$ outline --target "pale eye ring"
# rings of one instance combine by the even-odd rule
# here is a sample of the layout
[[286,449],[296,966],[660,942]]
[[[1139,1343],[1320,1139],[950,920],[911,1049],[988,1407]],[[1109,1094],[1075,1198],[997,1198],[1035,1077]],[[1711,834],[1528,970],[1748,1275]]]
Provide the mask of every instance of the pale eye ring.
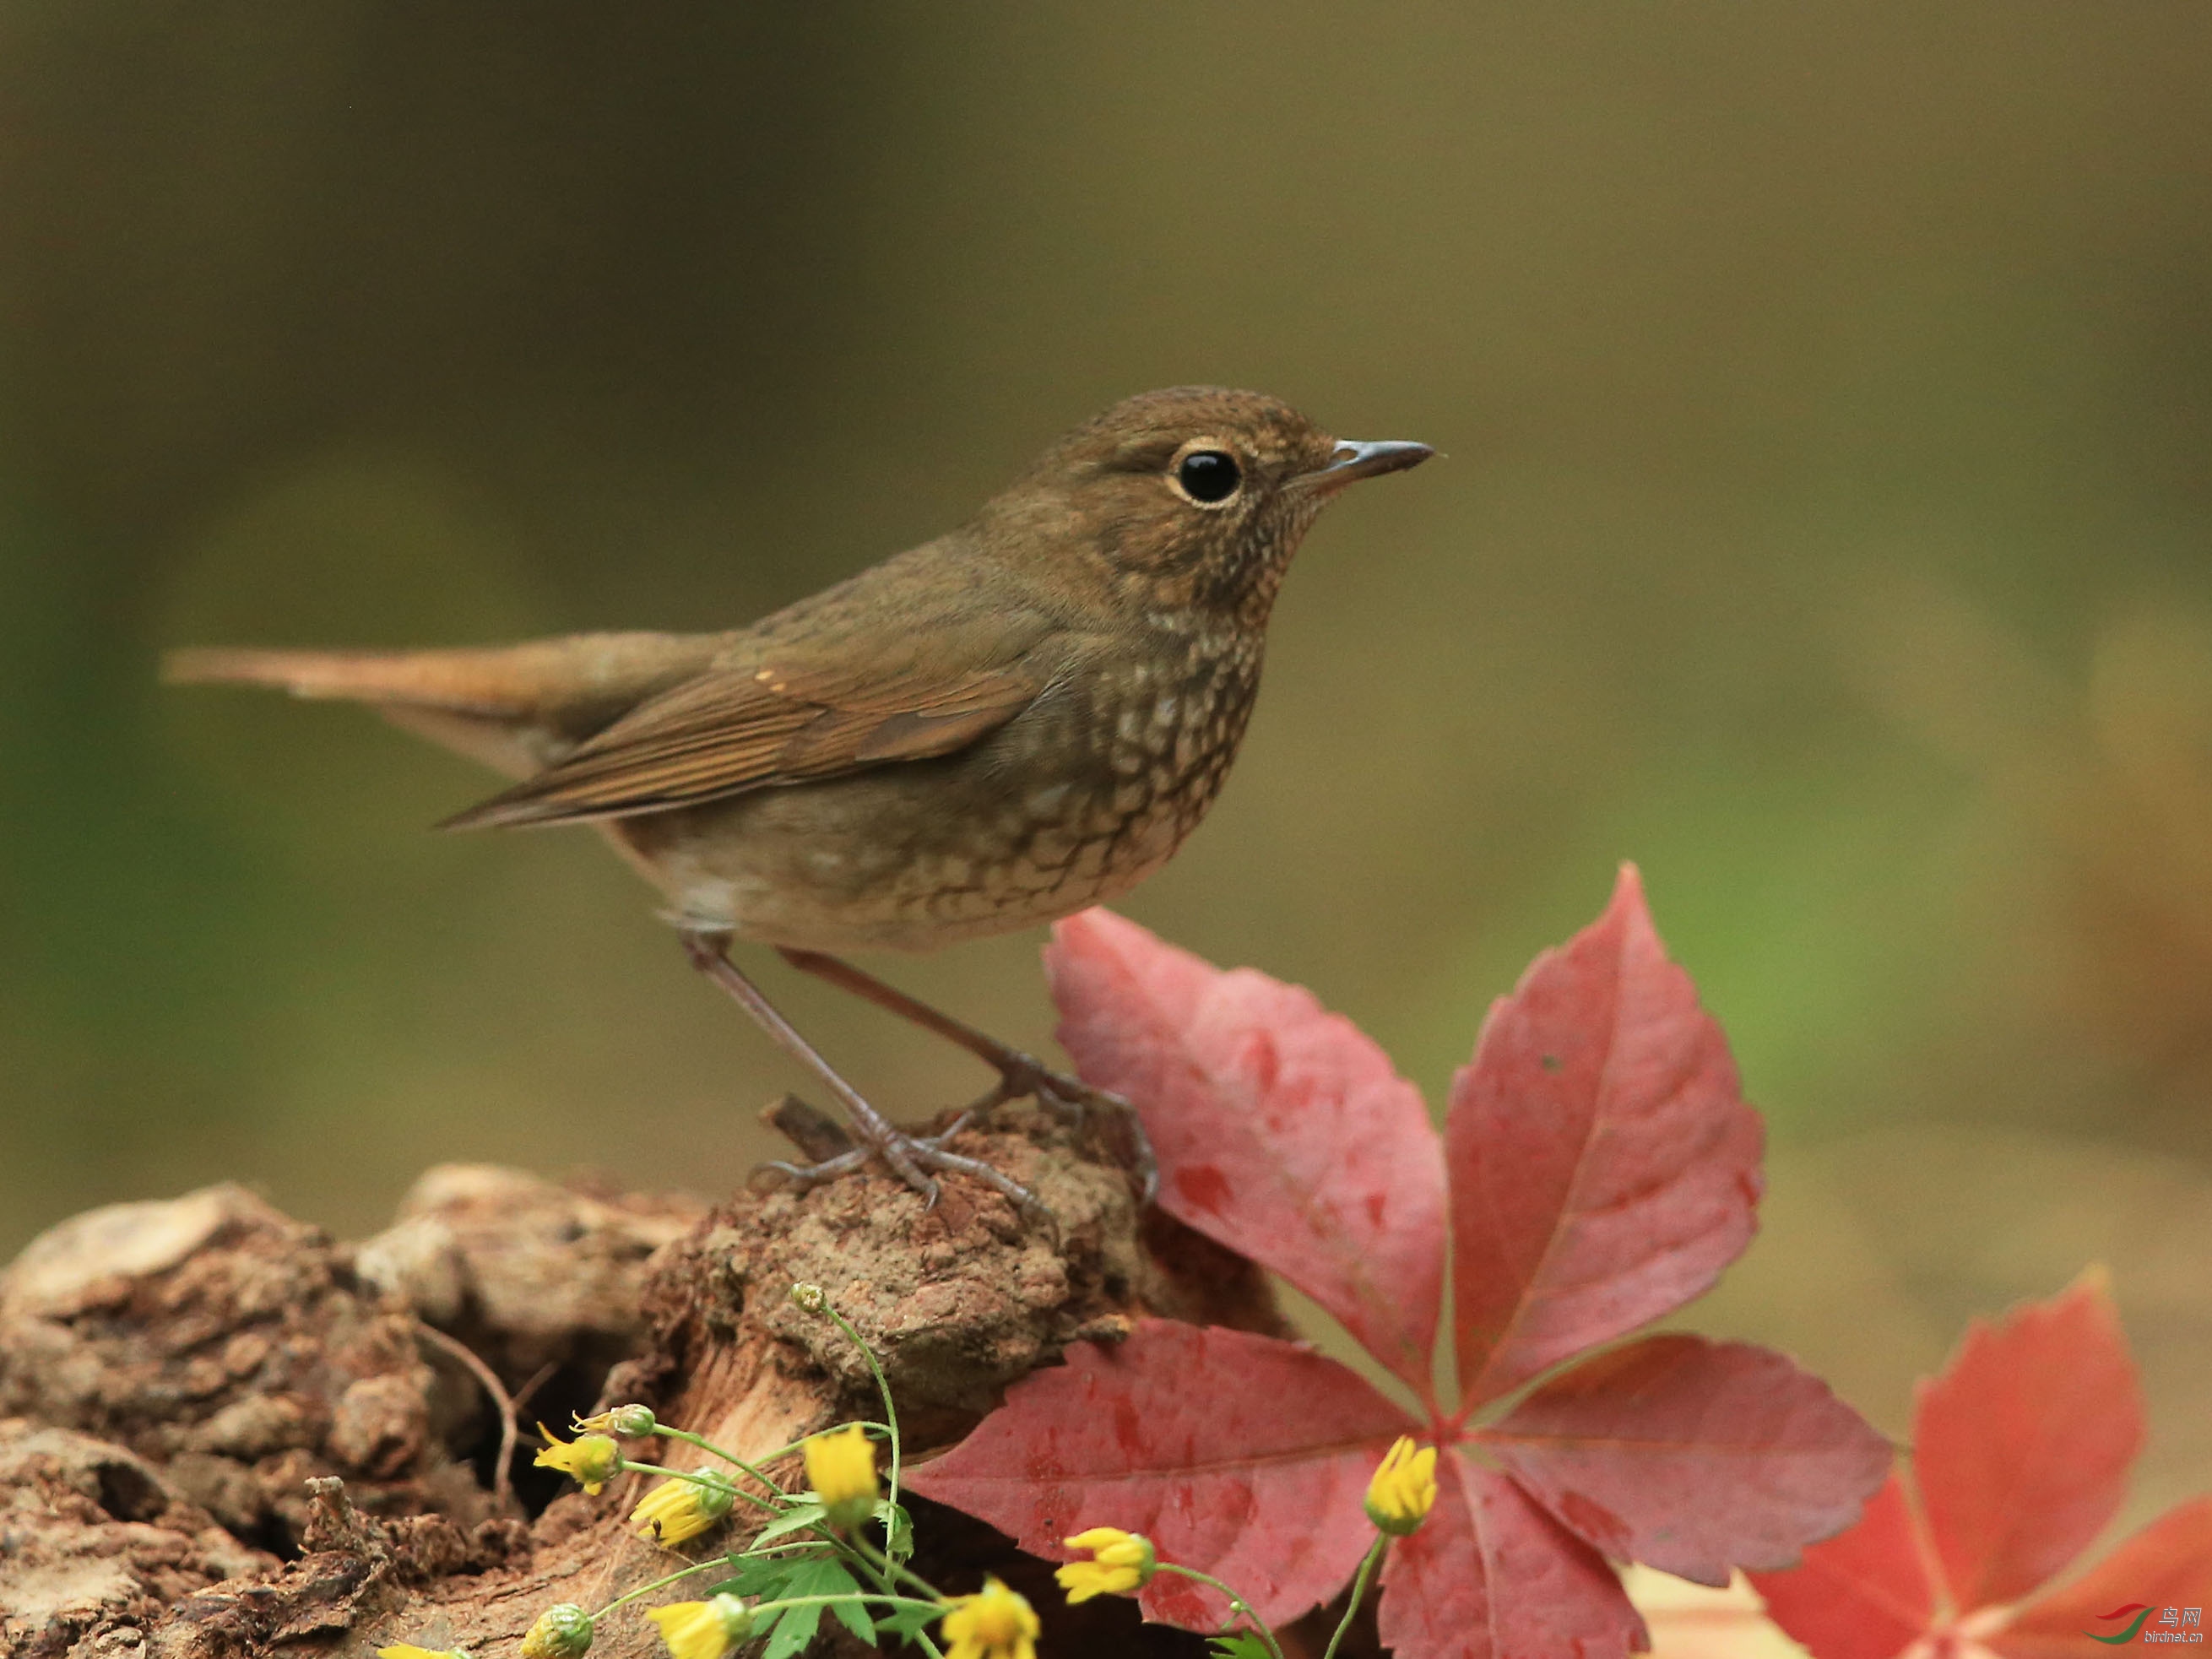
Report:
[[1194,505],[1206,507],[1220,507],[1232,499],[1242,487],[1243,475],[1235,458],[1225,450],[1215,447],[1198,447],[1183,453],[1172,467],[1170,475],[1178,492]]

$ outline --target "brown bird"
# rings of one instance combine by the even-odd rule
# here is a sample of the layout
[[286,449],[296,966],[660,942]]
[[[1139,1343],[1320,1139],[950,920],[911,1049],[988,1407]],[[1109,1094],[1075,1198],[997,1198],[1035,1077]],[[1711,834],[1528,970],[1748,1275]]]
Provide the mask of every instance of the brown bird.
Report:
[[394,721],[522,781],[442,826],[457,829],[591,823],[668,898],[691,959],[821,1079],[850,1115],[860,1145],[792,1176],[828,1179],[877,1156],[933,1200],[933,1171],[961,1170],[1029,1205],[1027,1191],[983,1163],[945,1150],[954,1128],[925,1138],[898,1132],[787,1024],[726,954],[733,935],[776,946],[786,957],[956,1042],[998,1069],[1001,1083],[974,1110],[1028,1094],[1066,1110],[1118,1103],[870,977],[829,953],[872,948],[921,950],[1048,921],[1126,892],[1170,857],[1214,799],[1254,707],[1269,613],[1285,567],[1321,507],[1350,482],[1414,466],[1434,453],[1422,443],[1340,441],[1275,398],[1249,392],[1182,387],[1130,398],[1064,437],[967,524],[744,628],[714,634],[595,633],[489,648],[370,653],[216,649],[173,653],[168,678],[279,685],[298,696],[363,701]]

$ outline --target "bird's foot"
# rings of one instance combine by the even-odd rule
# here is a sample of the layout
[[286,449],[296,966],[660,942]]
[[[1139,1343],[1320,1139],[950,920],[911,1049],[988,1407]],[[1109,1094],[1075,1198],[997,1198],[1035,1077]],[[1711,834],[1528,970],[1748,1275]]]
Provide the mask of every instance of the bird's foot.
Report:
[[1094,1110],[1112,1114],[1122,1122],[1128,1138],[1129,1165],[1140,1182],[1142,1202],[1148,1205],[1158,1196],[1158,1158],[1134,1105],[1123,1097],[1085,1084],[1081,1079],[1047,1066],[1032,1056],[1010,1050],[1001,1058],[994,1059],[1000,1072],[1000,1083],[971,1112],[1011,1099],[1029,1097],[1082,1130]]
[[1030,1097],[1059,1115],[1082,1126],[1093,1109],[1112,1113],[1127,1125],[1129,1166],[1139,1177],[1143,1202],[1149,1205],[1158,1194],[1158,1162],[1139,1117],[1127,1099],[1048,1067],[1038,1060],[832,956],[790,947],[779,947],[791,965],[834,983],[950,1041],[989,1065],[1000,1073],[1000,1083],[969,1107],[969,1114],[981,1118],[1006,1101]]
[[738,1002],[776,1042],[822,1080],[845,1110],[854,1146],[808,1166],[772,1162],[769,1166],[808,1186],[855,1172],[872,1157],[879,1159],[933,1207],[941,1192],[937,1173],[959,1173],[975,1178],[1012,1200],[1019,1210],[1052,1224],[1051,1212],[1030,1190],[981,1161],[945,1151],[943,1145],[966,1127],[975,1114],[964,1111],[949,1127],[933,1135],[915,1136],[896,1128],[801,1036],[727,957],[728,934],[693,929],[682,934],[688,956],[696,969]]
[[934,1208],[942,1191],[938,1174],[954,1173],[969,1176],[1000,1193],[1027,1215],[1049,1223],[1053,1213],[1033,1192],[982,1160],[945,1150],[945,1145],[969,1125],[975,1114],[964,1110],[946,1128],[929,1135],[915,1135],[885,1126],[879,1131],[864,1121],[856,1121],[849,1131],[860,1144],[807,1165],[772,1159],[761,1166],[785,1176],[802,1191],[858,1171],[878,1158],[927,1200],[925,1208]]

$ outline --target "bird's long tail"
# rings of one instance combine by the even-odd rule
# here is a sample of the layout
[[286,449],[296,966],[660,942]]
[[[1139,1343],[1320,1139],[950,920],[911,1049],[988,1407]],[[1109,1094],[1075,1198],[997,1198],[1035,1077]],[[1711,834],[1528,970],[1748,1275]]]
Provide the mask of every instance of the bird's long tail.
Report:
[[175,650],[163,660],[163,678],[170,683],[246,684],[279,689],[301,698],[352,701],[369,704],[392,722],[514,777],[527,776],[551,763],[643,701],[702,671],[728,636],[629,633],[575,635],[502,647],[385,653],[218,647]]
[[371,653],[220,647],[179,649],[164,657],[162,678],[172,684],[248,684],[282,689],[298,697],[407,704],[489,716],[521,716],[543,705],[550,663],[527,661],[527,656],[550,654],[527,646],[500,649]]

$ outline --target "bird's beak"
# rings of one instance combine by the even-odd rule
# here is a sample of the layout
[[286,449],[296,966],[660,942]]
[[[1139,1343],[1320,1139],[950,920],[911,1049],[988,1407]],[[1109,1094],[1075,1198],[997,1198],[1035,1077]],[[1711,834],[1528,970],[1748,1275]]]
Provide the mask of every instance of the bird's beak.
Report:
[[1330,493],[1351,482],[1414,467],[1437,453],[1431,447],[1419,442],[1401,441],[1339,441],[1332,462],[1318,470],[1298,476],[1296,483]]

